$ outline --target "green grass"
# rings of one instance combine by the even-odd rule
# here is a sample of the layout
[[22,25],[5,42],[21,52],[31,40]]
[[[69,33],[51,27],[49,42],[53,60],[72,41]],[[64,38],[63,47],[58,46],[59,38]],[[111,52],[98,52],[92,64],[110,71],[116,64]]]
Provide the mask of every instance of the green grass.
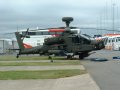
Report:
[[[5,61],[18,60],[49,60],[48,57],[49,56],[36,56],[32,55],[34,56],[28,56],[30,55],[26,56],[21,56],[18,58],[15,57],[17,56],[7,55],[1,55],[0,57],[0,61]],[[53,57],[53,60],[65,60],[64,56],[62,57]]]
[[8,61],[4,62],[0,62],[0,66],[52,66],[65,65],[80,65],[80,61],[74,60],[71,61],[69,60],[65,61],[61,61],[60,63],[60,61],[46,62],[6,62]]
[[37,71],[0,71],[0,80],[11,80],[26,79],[51,79],[62,78],[78,75],[84,74],[87,72],[84,70],[74,69],[72,70],[51,70]]

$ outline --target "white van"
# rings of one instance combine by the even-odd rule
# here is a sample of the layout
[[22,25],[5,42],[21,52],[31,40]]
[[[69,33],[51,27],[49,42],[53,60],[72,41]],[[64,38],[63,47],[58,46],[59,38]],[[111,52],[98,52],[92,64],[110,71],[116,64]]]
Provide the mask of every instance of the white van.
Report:
[[105,49],[110,50],[120,50],[120,36],[110,36],[112,37],[107,37],[106,41],[105,42]]

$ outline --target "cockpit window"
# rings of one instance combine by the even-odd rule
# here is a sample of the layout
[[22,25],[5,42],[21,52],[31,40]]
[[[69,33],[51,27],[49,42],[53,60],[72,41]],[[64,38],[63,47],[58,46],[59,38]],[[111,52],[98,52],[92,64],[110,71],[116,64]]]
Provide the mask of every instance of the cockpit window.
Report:
[[80,43],[80,38],[77,36],[73,37],[72,38],[72,42],[75,43]]
[[87,37],[82,35],[83,36],[73,36],[72,38],[72,42],[75,43],[88,44],[92,43],[91,42],[90,38]]
[[91,39],[92,37],[86,34],[82,34],[84,35],[81,35],[81,40],[79,41],[83,44],[90,44],[91,43]]
[[90,38],[92,37],[86,34],[82,34],[85,36],[89,38]]
[[80,39],[82,40],[82,44],[90,44],[91,41],[85,38]]
[[91,37],[89,35],[85,34],[84,34],[80,36],[86,39],[90,40]]

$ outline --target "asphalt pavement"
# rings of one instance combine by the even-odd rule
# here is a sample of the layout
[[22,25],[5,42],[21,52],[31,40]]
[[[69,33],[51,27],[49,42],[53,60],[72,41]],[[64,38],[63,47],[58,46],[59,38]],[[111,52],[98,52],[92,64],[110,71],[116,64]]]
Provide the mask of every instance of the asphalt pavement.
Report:
[[[86,58],[84,58],[86,59],[82,61],[82,63],[85,67],[89,73],[96,82],[97,84],[100,88],[100,90],[120,90],[120,59],[115,60],[111,59],[115,56],[120,56],[120,51],[114,51],[100,50],[102,51],[98,51],[94,54]],[[91,61],[91,58],[104,58],[108,59],[108,61],[102,62],[97,62]]]

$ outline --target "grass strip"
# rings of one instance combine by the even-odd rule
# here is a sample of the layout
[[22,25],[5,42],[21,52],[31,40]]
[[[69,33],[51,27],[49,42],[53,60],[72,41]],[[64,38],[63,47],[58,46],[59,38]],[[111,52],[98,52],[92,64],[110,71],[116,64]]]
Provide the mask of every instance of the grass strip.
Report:
[[27,79],[53,79],[62,78],[69,77],[77,75],[85,74],[87,72],[84,70],[77,69],[73,69],[71,70],[50,70],[36,71],[0,71],[0,80],[12,80]]
[[[17,56],[7,55],[1,55],[0,57],[0,61],[5,61],[18,60],[49,60],[48,57],[49,56],[33,56],[35,55],[31,56],[21,56],[18,58],[15,57]],[[53,60],[65,60],[65,59],[64,55],[63,57],[53,57]]]
[[59,62],[61,61],[57,62],[58,61],[50,62],[0,62],[0,66],[49,66],[47,65],[52,66],[65,65],[80,65],[80,61],[75,61],[71,60],[73,61],[65,61]]

